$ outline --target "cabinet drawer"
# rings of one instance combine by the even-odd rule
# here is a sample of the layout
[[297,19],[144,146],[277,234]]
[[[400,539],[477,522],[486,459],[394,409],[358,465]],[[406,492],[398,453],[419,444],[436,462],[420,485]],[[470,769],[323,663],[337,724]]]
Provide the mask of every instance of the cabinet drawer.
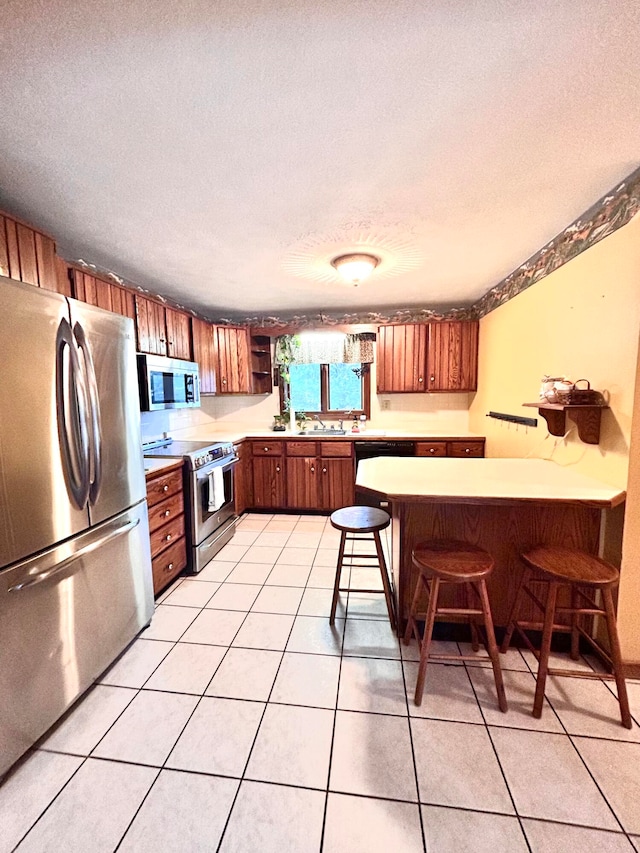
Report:
[[152,566],[154,593],[156,594],[161,590],[186,567],[187,560],[186,553],[186,541],[184,536],[158,555],[152,561]]
[[150,508],[171,495],[182,492],[183,486],[182,470],[178,470],[155,478],[147,482],[147,499]]
[[415,456],[426,456],[443,457],[447,456],[447,442],[421,442],[416,442],[416,447]]
[[453,457],[484,457],[484,442],[480,441],[455,441],[453,442],[448,442],[448,456]]
[[184,526],[184,515],[180,515],[170,521],[153,532],[150,537],[151,545],[151,554],[153,559],[173,542],[184,536],[185,531]]
[[317,454],[317,447],[315,441],[306,440],[302,441],[286,441],[286,456],[307,457],[315,457]]
[[154,505],[149,508],[149,526],[152,533],[161,526],[184,512],[184,503],[182,491]]
[[267,440],[263,442],[254,441],[251,443],[253,456],[281,456],[283,453],[283,441],[277,441],[271,442]]
[[320,456],[325,457],[351,457],[352,453],[353,443],[348,441],[328,441],[324,442],[320,442]]

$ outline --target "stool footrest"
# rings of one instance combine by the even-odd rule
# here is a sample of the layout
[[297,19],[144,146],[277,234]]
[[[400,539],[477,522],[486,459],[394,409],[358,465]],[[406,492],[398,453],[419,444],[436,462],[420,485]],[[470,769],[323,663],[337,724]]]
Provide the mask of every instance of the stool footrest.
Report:
[[430,661],[486,661],[491,663],[491,657],[488,655],[456,655],[434,654],[429,654],[428,659]]
[[357,589],[350,587],[339,587],[339,592],[367,593],[374,594],[385,594],[385,589]]

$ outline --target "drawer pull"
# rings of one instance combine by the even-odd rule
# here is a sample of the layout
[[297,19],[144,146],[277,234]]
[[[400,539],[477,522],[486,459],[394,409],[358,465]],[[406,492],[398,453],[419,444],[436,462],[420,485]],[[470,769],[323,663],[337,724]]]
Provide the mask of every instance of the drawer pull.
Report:
[[170,511],[168,508],[163,514],[165,518],[170,516]]
[[470,453],[470,448],[465,448],[465,453],[468,454]]
[[165,538],[165,541],[170,542],[172,538],[172,536],[171,534],[167,534]]
[[269,451],[269,447],[267,446],[264,447],[264,452],[268,452]]
[[163,487],[163,491],[166,492],[170,489],[169,488],[168,484],[165,484]]
[[174,563],[172,562],[170,563],[169,563],[165,569],[165,571],[172,571],[174,567]]

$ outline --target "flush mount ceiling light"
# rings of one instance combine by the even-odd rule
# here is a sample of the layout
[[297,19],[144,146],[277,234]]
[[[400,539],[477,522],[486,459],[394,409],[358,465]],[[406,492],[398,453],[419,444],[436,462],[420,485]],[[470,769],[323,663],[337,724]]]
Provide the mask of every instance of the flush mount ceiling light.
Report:
[[373,271],[380,263],[380,259],[374,255],[363,253],[357,254],[348,254],[336,257],[331,261],[331,265],[336,269],[344,281],[355,286],[370,276]]

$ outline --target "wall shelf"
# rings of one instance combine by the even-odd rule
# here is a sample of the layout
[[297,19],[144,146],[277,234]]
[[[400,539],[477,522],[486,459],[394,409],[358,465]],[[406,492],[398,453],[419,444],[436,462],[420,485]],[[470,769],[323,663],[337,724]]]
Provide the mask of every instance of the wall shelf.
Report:
[[598,405],[551,403],[545,403],[540,401],[533,403],[524,403],[523,406],[537,408],[541,416],[545,419],[550,433],[555,436],[563,436],[566,432],[566,414],[577,426],[579,438],[584,442],[590,444],[598,444],[600,437],[601,413],[607,406]]

